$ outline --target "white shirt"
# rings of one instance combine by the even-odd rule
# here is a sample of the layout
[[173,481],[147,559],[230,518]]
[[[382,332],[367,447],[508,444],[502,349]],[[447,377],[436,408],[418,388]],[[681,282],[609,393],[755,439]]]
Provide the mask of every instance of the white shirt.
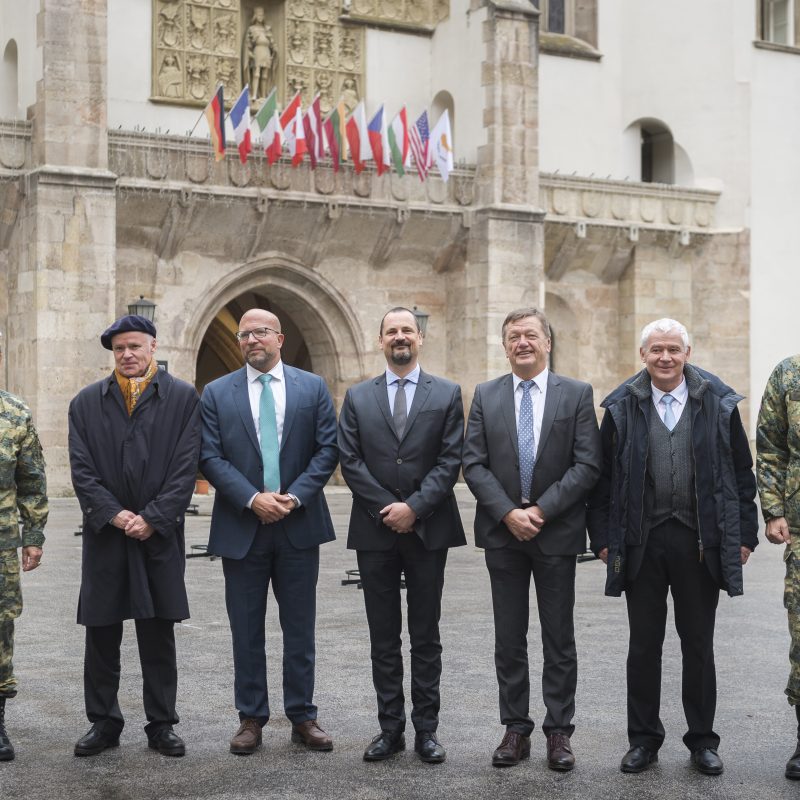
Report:
[[654,385],[651,384],[653,402],[659,416],[663,422],[666,411],[666,404],[661,401],[665,394],[670,394],[674,399],[672,405],[672,409],[676,425],[680,418],[682,412],[688,401],[688,387],[684,376],[680,384],[673,390],[669,392],[663,392]]
[[[406,382],[403,388],[406,396],[406,404],[407,414],[410,410],[415,394],[416,386],[419,380],[420,368],[418,364],[409,374],[405,376]],[[389,407],[392,416],[394,412],[394,402],[398,388],[397,381],[401,379],[387,367],[386,372],[386,378]]]
[[[533,378],[536,387],[531,387],[530,392],[533,408],[534,445],[538,451],[539,443],[546,397],[549,369],[545,368],[542,372]],[[512,373],[514,388],[515,418],[519,429],[519,420],[520,406],[523,393],[521,386],[523,379]]]
[[[286,392],[283,365],[280,359],[275,366],[266,373],[272,376],[270,386],[274,399],[276,417],[278,442],[280,447],[282,440],[282,433],[285,415],[286,401]],[[246,365],[250,406],[257,436],[260,444],[260,402],[263,385],[260,379],[263,373],[248,364]]]

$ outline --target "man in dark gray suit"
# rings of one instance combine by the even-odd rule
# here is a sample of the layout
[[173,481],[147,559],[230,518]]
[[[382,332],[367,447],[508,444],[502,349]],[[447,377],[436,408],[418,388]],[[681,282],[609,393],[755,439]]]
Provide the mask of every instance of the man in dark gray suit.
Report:
[[416,732],[415,749],[422,761],[441,764],[446,754],[436,735],[440,702],[441,646],[438,626],[447,550],[466,543],[453,489],[460,469],[463,434],[463,410],[459,385],[424,373],[417,364],[423,338],[412,311],[395,307],[382,318],[379,339],[388,367],[380,376],[353,386],[347,391],[339,421],[339,441],[342,475],[354,494],[347,548],[356,549],[370,633],[372,667],[381,730],[364,752],[365,761],[382,761],[404,748],[405,708],[401,643],[401,573],[405,577],[411,657],[412,722]]
[[477,500],[475,527],[476,545],[483,548],[491,582],[495,627],[495,661],[500,693],[500,715],[507,732],[492,758],[495,767],[515,765],[530,754],[530,734],[535,726],[529,714],[530,689],[527,648],[530,578],[534,578],[543,642],[543,697],[547,713],[542,727],[547,739],[548,767],[561,771],[572,770],[575,761],[570,742],[577,675],[577,662],[573,624],[574,588],[576,555],[585,549],[585,499],[600,474],[601,450],[591,385],[551,373],[547,367],[551,341],[549,325],[542,311],[527,307],[509,313],[502,326],[503,345],[513,372],[476,387],[468,422],[463,457],[464,477]]
[[318,376],[283,364],[280,355],[284,338],[279,319],[269,311],[254,308],[243,315],[236,335],[246,366],[207,385],[201,399],[202,423],[201,471],[216,489],[208,551],[222,557],[227,606],[233,642],[236,705],[241,725],[229,744],[232,754],[249,755],[262,745],[262,729],[270,715],[266,680],[265,619],[268,590],[272,581],[283,635],[283,696],[285,712],[292,724],[291,740],[311,750],[328,751],[334,747],[331,739],[317,723],[317,708],[314,703],[316,586],[319,566],[319,545],[335,538],[331,517],[322,491],[337,464],[336,419],[331,397],[323,380]]

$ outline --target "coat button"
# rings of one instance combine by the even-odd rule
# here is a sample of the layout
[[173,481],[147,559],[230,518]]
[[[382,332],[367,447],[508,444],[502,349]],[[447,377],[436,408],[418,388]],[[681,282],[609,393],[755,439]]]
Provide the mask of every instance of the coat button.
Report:
[[397,464],[399,465],[403,463],[403,459],[401,458],[397,458],[396,461]]

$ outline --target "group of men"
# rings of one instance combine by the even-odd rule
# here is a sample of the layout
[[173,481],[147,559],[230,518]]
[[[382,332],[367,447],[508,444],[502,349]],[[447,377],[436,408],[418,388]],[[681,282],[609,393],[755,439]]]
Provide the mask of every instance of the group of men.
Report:
[[[91,728],[75,745],[76,756],[91,756],[118,745],[124,719],[117,701],[123,620],[134,619],[142,668],[148,746],[167,756],[184,755],[176,708],[177,672],[173,625],[189,616],[184,580],[184,518],[198,466],[216,489],[208,552],[221,557],[234,656],[234,700],[240,721],[229,750],[242,756],[256,751],[271,713],[266,678],[265,617],[269,583],[277,600],[283,637],[283,699],[293,741],[315,752],[332,750],[333,740],[319,725],[314,701],[315,609],[320,545],[335,537],[323,490],[338,463],[353,496],[347,546],[356,551],[365,602],[380,731],[364,750],[364,761],[383,761],[405,748],[406,704],[403,689],[401,585],[406,588],[414,749],[424,763],[442,763],[447,754],[438,737],[441,668],[440,612],[448,548],[467,543],[453,490],[460,472],[476,498],[475,545],[484,549],[492,594],[500,719],[506,730],[490,761],[497,767],[513,766],[530,755],[529,589],[533,577],[542,639],[543,730],[550,769],[572,770],[577,659],[573,620],[576,556],[585,550],[587,527],[593,552],[607,564],[606,595],[626,595],[630,634],[627,668],[629,747],[620,770],[638,774],[655,761],[666,732],[660,719],[661,657],[670,591],[683,655],[682,699],[688,728],[684,741],[697,771],[712,776],[723,772],[714,724],[716,693],[713,635],[719,592],[743,593],[742,567],[757,544],[756,479],[737,405],[742,398],[716,376],[691,365],[688,332],[677,320],[659,319],[642,329],[640,352],[643,369],[603,400],[603,423],[598,430],[591,385],[549,371],[551,335],[546,316],[534,307],[508,313],[500,334],[511,372],[476,387],[465,430],[460,386],[419,368],[423,335],[412,311],[396,306],[380,322],[378,344],[386,359],[386,371],[347,390],[338,422],[323,379],[281,362],[282,324],[272,312],[256,308],[244,314],[236,334],[245,367],[207,385],[200,400],[192,387],[157,368],[153,322],[131,314],[118,320],[101,335],[101,344],[114,353],[115,370],[74,397],[69,410],[69,445],[74,487],[84,515],[82,577],[77,621],[86,627],[84,697]],[[14,619],[21,611],[17,547],[23,545],[23,569],[34,569],[41,558],[47,506],[41,450],[25,404],[0,392],[0,514],[0,761],[15,756],[4,726],[5,699],[16,694],[11,664]],[[763,400],[757,436],[759,480],[768,541],[787,544],[786,602],[792,636],[789,703],[800,710],[800,538],[790,536],[800,519],[800,358],[777,366]],[[800,778],[800,744],[786,766],[786,777]]]

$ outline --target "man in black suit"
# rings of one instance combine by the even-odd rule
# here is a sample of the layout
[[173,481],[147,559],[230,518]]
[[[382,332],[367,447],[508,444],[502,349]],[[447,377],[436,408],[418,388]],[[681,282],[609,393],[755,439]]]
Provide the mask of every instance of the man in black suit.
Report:
[[575,761],[570,742],[577,674],[573,616],[576,555],[585,549],[585,501],[600,472],[601,452],[591,385],[551,373],[547,366],[551,344],[550,329],[544,314],[536,308],[522,308],[509,313],[502,326],[503,345],[513,372],[476,387],[468,422],[463,456],[464,477],[477,500],[475,524],[476,545],[483,548],[491,582],[495,627],[495,661],[500,694],[500,715],[507,732],[492,757],[493,766],[512,766],[530,755],[530,734],[535,726],[529,714],[530,689],[527,648],[530,579],[533,574],[543,641],[543,697],[547,712],[544,723],[549,768],[561,771],[572,770]]
[[372,667],[381,730],[364,752],[365,761],[381,761],[404,748],[405,708],[401,643],[401,574],[405,576],[411,649],[412,721],[416,732],[415,750],[425,763],[442,763],[446,754],[436,735],[440,702],[441,646],[438,626],[447,550],[466,543],[453,489],[460,469],[463,432],[463,410],[459,385],[424,373],[417,364],[423,337],[412,311],[395,307],[382,318],[379,339],[388,367],[380,376],[353,386],[347,391],[339,421],[339,441],[342,475],[354,494],[347,548],[356,549],[370,633]]

